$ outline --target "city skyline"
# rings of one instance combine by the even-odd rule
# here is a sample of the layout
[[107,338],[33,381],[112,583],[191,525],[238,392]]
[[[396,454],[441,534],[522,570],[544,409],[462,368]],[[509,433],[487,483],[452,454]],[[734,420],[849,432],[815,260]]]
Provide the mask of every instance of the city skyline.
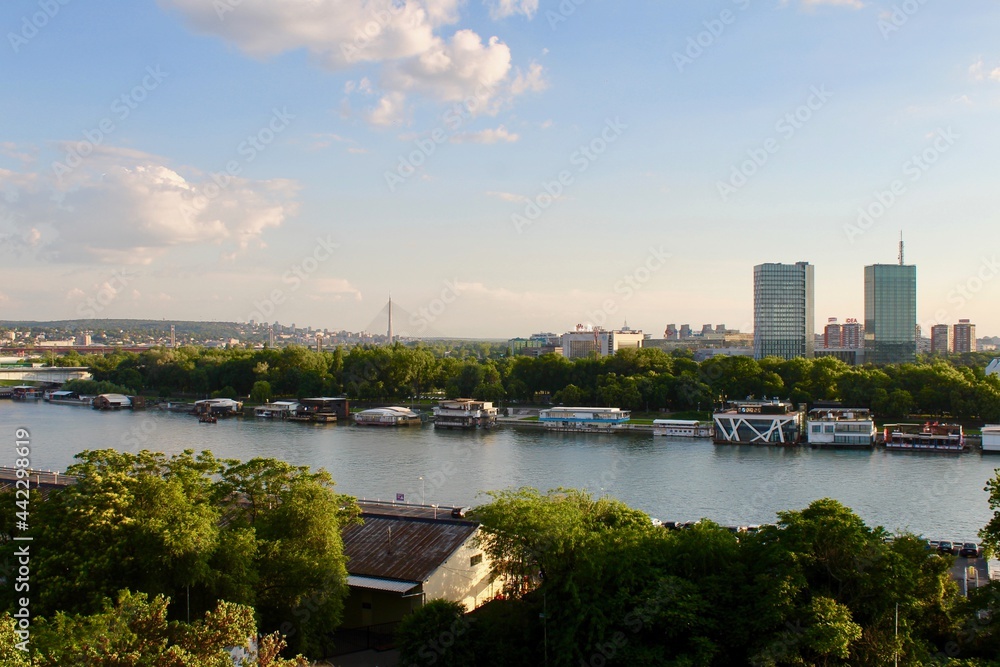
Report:
[[736,0],[713,6],[578,3],[324,0],[302,5],[250,0],[145,0],[130,4],[8,3],[0,9],[5,44],[0,53],[8,88],[0,146],[0,236],[5,268],[0,303],[4,319],[142,318],[219,321],[278,320],[334,330],[362,330],[377,317],[389,297],[412,317],[393,319],[396,334],[502,338],[591,324],[615,329],[624,323],[658,336],[668,322],[720,322],[749,333],[753,326],[753,265],[806,260],[815,267],[815,316],[864,317],[863,266],[893,262],[899,230],[906,236],[908,261],[920,268],[916,318],[924,330],[970,318],[982,336],[1000,334],[1000,315],[990,308],[1000,294],[1000,263],[977,238],[989,238],[1000,202],[988,175],[999,144],[993,117],[1000,106],[1000,52],[993,30],[1000,8],[980,0],[957,7],[916,3],[914,12],[870,0]]

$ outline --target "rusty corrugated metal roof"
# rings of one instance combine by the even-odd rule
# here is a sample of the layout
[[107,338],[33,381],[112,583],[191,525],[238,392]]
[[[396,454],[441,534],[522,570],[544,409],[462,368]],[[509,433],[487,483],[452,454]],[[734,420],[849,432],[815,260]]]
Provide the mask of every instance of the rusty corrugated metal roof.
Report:
[[478,524],[467,521],[398,516],[364,513],[364,525],[348,525],[343,532],[344,551],[348,558],[347,571],[352,575],[387,578],[405,581],[423,582],[477,531]]

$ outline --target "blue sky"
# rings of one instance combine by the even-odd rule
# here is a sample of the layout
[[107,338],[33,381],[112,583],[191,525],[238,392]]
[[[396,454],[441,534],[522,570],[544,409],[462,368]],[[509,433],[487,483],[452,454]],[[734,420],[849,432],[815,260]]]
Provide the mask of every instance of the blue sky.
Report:
[[1000,335],[1000,267],[993,249],[1000,209],[995,181],[1000,103],[1000,7],[991,2],[835,0],[642,1],[450,0],[149,0],[94,2],[39,0],[2,4],[0,71],[7,93],[0,100],[0,236],[3,253],[0,311],[6,319],[61,319],[87,316],[271,321],[357,331],[372,324],[389,295],[410,314],[397,316],[397,332],[503,338],[588,324],[629,325],[660,336],[667,323],[751,328],[753,264],[808,261],[816,266],[817,331],[828,317],[863,317],[863,265],[895,262],[900,230],[906,239],[906,261],[918,265],[918,320],[925,325],[971,318],[981,335]]

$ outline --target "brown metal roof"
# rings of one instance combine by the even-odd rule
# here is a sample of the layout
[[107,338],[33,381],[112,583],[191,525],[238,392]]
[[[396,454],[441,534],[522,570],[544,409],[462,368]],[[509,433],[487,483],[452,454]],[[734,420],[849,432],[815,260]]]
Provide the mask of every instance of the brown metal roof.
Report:
[[348,525],[343,532],[344,551],[348,558],[347,569],[350,575],[387,578],[405,581],[423,582],[477,531],[478,524],[468,521],[373,514],[362,513],[364,525]]

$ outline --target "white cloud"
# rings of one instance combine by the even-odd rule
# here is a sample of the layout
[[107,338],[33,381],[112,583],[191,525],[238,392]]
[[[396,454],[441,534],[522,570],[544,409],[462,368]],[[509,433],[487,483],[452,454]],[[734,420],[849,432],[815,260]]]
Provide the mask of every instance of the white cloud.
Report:
[[501,142],[510,143],[518,141],[520,137],[515,133],[511,133],[502,125],[494,129],[492,128],[476,132],[471,132],[454,135],[450,140],[454,143],[468,143],[491,144]]
[[520,13],[530,19],[534,16],[538,9],[538,0],[490,0],[486,3],[489,8],[491,18],[495,20],[506,18]]
[[496,37],[491,37],[485,46],[478,34],[470,30],[458,30],[448,42],[441,40],[415,58],[395,62],[387,66],[383,76],[383,86],[391,90],[417,92],[441,101],[460,101],[472,94],[489,99],[506,77],[511,67],[511,56],[509,48]]
[[[458,29],[448,38],[438,33],[459,20],[459,0],[298,0],[278,3],[271,0],[241,0],[239,4],[210,3],[205,0],[158,0],[162,6],[176,10],[195,31],[221,37],[252,57],[263,58],[294,50],[306,50],[318,64],[333,70],[346,70],[362,63],[378,65],[376,82],[366,78],[344,85],[345,95],[359,94],[377,99],[366,104],[365,118],[374,125],[397,125],[405,121],[408,112],[407,95],[415,94],[440,102],[457,102],[473,97],[482,99],[481,110],[494,110],[511,96],[542,89],[540,66],[534,65],[511,82],[511,52],[496,36],[485,40],[473,30]],[[532,15],[537,9],[537,0],[498,0],[497,11]],[[349,113],[350,103],[342,103],[343,113]]]
[[359,302],[363,300],[361,291],[348,280],[340,278],[317,278],[311,282],[312,293],[309,298],[315,301],[341,301],[347,299]]
[[374,108],[369,110],[365,115],[367,121],[374,125],[385,126],[396,125],[401,123],[405,117],[406,111],[405,103],[406,99],[404,94],[397,92],[389,92],[382,97]]
[[974,82],[982,82],[986,80],[1000,82],[1000,67],[994,67],[988,71],[984,59],[981,57],[968,68],[968,76]]
[[518,69],[511,86],[511,91],[513,95],[518,95],[528,92],[540,92],[546,89],[548,85],[543,76],[543,70],[540,64],[532,61],[526,73]]
[[495,197],[509,202],[518,203],[525,203],[531,200],[527,197],[522,195],[500,191],[489,191],[485,193],[488,196]]
[[0,202],[0,216],[10,220],[33,244],[38,256],[54,261],[75,261],[126,264],[147,264],[175,247],[189,247],[213,244],[221,247],[220,252],[236,252],[260,243],[260,236],[269,228],[276,227],[296,211],[296,184],[286,180],[253,181],[234,177],[226,187],[218,187],[210,177],[196,173],[186,177],[157,156],[99,146],[82,164],[59,181],[48,174],[29,172],[15,174],[12,196]]

